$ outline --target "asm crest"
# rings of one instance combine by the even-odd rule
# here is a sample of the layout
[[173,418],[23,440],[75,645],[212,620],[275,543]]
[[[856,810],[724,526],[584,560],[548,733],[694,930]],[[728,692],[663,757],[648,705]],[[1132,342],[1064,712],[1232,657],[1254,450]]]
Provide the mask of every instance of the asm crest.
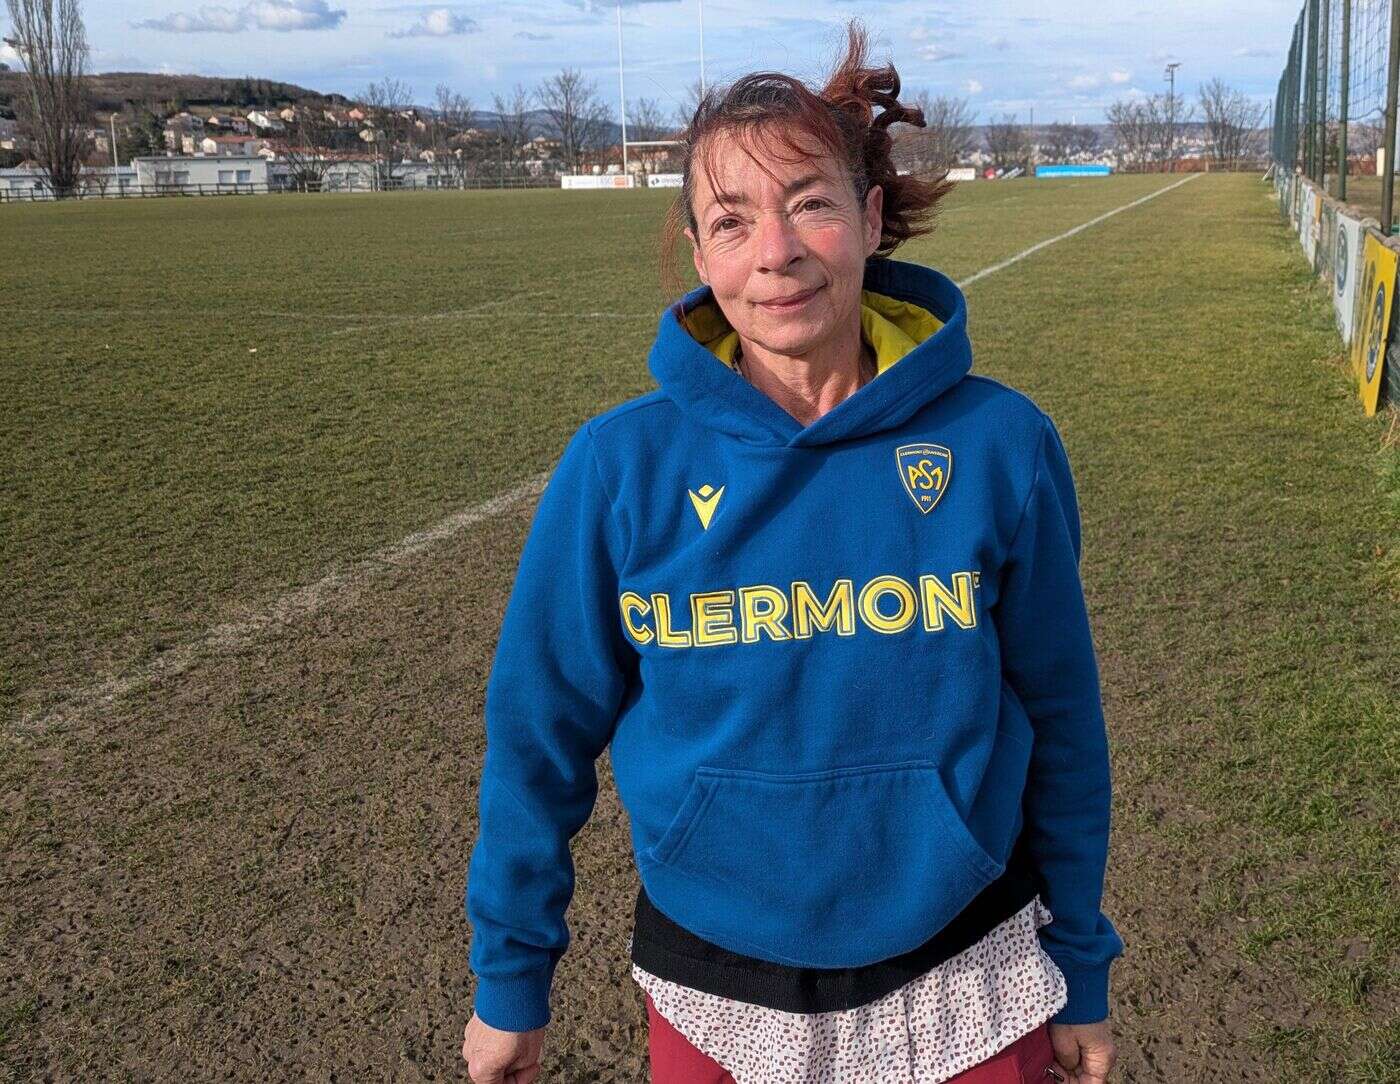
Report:
[[921,512],[926,514],[936,506],[946,490],[951,477],[951,452],[946,446],[930,443],[917,443],[899,446],[895,450],[900,479],[904,488]]

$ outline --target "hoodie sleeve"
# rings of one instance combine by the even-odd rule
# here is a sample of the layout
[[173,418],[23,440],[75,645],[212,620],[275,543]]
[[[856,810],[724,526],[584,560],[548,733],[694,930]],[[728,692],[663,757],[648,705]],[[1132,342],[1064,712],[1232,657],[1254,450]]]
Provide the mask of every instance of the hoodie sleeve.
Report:
[[622,638],[616,602],[623,543],[597,465],[587,423],[571,437],[539,501],[506,608],[485,696],[486,751],[479,789],[479,832],[470,859],[464,905],[472,928],[470,966],[477,979],[474,1011],[485,1023],[505,1031],[526,1031],[545,1026],[550,1020],[549,992],[554,972],[571,939],[564,915],[573,895],[575,875],[569,842],[590,817],[598,793],[595,762],[610,742],[627,681],[629,647]]
[[1111,792],[1109,755],[1096,658],[1079,571],[1081,544],[1079,511],[1068,458],[1057,429],[1047,415],[1044,420],[1031,489],[1004,568],[995,619],[1003,654],[1003,671],[1027,711],[1035,734],[1023,805],[1028,848],[1037,871],[1039,888],[1054,920],[1039,930],[1041,945],[1067,979],[1068,999],[1054,1023],[1091,1023],[1108,1017],[1108,980],[1111,961],[1123,952],[1123,942],[1100,908],[1109,837]]

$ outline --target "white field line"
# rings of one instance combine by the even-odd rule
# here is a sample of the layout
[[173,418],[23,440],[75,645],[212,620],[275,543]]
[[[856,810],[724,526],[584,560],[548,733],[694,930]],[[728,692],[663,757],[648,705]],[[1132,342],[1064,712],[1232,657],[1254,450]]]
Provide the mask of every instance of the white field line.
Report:
[[241,649],[272,628],[289,625],[319,612],[334,595],[342,599],[352,599],[375,574],[404,564],[435,545],[475,525],[499,515],[543,491],[550,474],[543,471],[507,490],[346,565],[332,568],[316,581],[283,594],[262,610],[245,619],[213,626],[198,640],[174,648],[149,663],[71,692],[60,704],[46,713],[28,713],[18,720],[18,730],[38,733],[56,725],[75,721],[160,678],[182,674],[208,653],[221,654]]
[[1040,242],[1005,260],[977,272],[958,283],[960,288],[965,288],[980,279],[1005,269],[1040,250],[1074,235],[1122,212],[1142,204],[1191,181],[1203,174],[1194,173],[1181,180],[1156,190],[1138,199],[1114,209],[1056,236]]
[[[334,596],[351,600],[375,574],[407,563],[431,547],[508,510],[543,491],[551,472],[539,473],[513,487],[348,564],[332,568],[313,583],[289,591],[246,619],[212,627],[199,639],[174,648],[145,665],[107,676],[96,683],[69,690],[59,704],[46,712],[29,712],[18,719],[18,733],[40,733],[52,727],[74,722],[159,679],[184,673],[206,654],[226,654],[246,647],[270,629],[287,626],[323,610]],[[961,288],[1009,266],[1042,249],[1199,177],[1196,173],[1033,246],[958,283]]]

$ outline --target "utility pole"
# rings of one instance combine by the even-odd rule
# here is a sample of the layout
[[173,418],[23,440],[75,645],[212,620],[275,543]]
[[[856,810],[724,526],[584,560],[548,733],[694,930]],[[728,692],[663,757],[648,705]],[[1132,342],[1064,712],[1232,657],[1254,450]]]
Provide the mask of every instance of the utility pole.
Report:
[[1176,106],[1176,102],[1174,90],[1176,69],[1181,66],[1181,62],[1171,62],[1166,65],[1166,76],[1169,81],[1168,120],[1168,148],[1169,170],[1174,173],[1174,129]]

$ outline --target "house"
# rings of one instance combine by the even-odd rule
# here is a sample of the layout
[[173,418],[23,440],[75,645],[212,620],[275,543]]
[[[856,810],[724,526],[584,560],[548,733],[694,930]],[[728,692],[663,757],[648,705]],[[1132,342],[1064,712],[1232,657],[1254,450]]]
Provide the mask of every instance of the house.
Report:
[[198,144],[199,154],[207,156],[236,157],[245,157],[254,155],[257,141],[254,137],[234,135],[220,135],[218,136],[205,136]]
[[247,122],[261,132],[280,132],[285,130],[285,126],[280,116],[273,112],[253,111],[247,115]]
[[297,111],[295,106],[289,106],[280,110],[277,115],[285,123],[294,123],[297,119]]
[[367,117],[366,112],[357,107],[353,107],[345,112],[345,116],[352,122],[363,122]]

